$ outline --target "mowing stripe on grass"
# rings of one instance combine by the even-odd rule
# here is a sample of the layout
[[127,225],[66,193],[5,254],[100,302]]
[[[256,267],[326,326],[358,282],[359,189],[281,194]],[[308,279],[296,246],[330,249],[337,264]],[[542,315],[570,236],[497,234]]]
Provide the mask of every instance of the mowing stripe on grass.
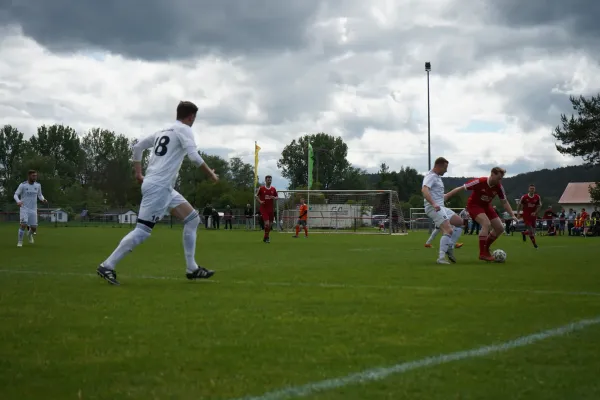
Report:
[[[241,285],[299,287],[307,287],[341,289],[369,289],[398,290],[402,289],[411,290],[434,291],[452,291],[498,293],[546,294],[551,295],[583,296],[600,297],[600,292],[580,291],[568,291],[525,289],[472,288],[454,287],[415,286],[403,285],[375,285],[334,283],[322,282],[280,282],[237,280],[222,281],[211,279],[203,282],[214,284],[232,284]],[[47,275],[52,276],[76,276],[95,277],[98,275],[94,273],[62,272],[7,269],[0,269],[0,273],[13,274]],[[145,275],[135,275],[119,274],[119,277],[138,279],[157,280],[172,280],[179,281],[186,280],[182,277],[159,276]]]
[[521,337],[503,343],[452,353],[433,356],[413,361],[401,363],[388,367],[381,367],[366,370],[343,377],[324,380],[297,386],[291,386],[256,396],[248,396],[234,400],[282,400],[309,396],[321,392],[359,384],[382,380],[392,375],[399,374],[422,368],[432,367],[456,361],[486,356],[495,353],[502,353],[517,348],[531,345],[543,340],[555,337],[563,336],[590,326],[600,324],[600,316],[578,321],[556,328]]

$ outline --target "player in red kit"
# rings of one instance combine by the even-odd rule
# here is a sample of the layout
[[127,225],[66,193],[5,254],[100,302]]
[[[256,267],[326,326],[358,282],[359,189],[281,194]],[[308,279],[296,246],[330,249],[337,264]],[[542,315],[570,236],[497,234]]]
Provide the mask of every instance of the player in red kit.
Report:
[[271,228],[271,224],[274,219],[274,200],[278,198],[278,194],[275,188],[271,186],[272,178],[269,174],[265,178],[265,185],[259,188],[256,197],[260,204],[259,210],[264,222],[264,235],[263,242],[270,243],[270,239],[269,235]]
[[535,185],[530,183],[528,193],[522,196],[518,205],[517,214],[520,214],[520,211],[523,210],[522,217],[524,223],[527,229],[522,234],[523,241],[525,242],[528,235],[535,249],[538,248],[535,237],[537,218],[538,213],[542,206],[541,197],[535,193]]
[[505,209],[509,214],[513,220],[518,221],[506,197],[505,191],[500,183],[506,172],[503,168],[497,167],[492,168],[490,176],[473,179],[462,186],[454,189],[445,195],[446,200],[457,193],[464,190],[472,192],[467,201],[467,209],[472,219],[479,223],[481,227],[479,235],[480,260],[490,261],[494,261],[494,257],[490,254],[490,247],[494,242],[504,231],[504,227],[500,218],[491,204],[492,200],[498,195]]

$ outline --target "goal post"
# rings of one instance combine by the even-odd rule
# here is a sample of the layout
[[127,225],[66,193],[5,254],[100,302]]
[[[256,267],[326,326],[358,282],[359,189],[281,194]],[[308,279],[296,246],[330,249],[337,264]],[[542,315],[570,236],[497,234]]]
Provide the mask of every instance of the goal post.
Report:
[[278,192],[279,198],[277,202],[276,213],[277,230],[281,232],[294,233],[299,215],[299,208],[303,197],[308,207],[307,226],[311,233],[343,233],[403,235],[407,234],[407,226],[397,192],[392,190],[282,190]]

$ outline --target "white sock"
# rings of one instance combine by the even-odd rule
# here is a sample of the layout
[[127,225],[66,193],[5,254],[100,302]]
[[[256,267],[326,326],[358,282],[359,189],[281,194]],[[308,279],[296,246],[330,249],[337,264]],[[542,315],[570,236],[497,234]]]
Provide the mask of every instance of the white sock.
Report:
[[18,242],[22,242],[23,240],[24,235],[25,231],[23,229],[19,228],[18,235]]
[[189,273],[199,268],[195,260],[195,253],[197,233],[197,229],[200,221],[199,220],[197,211],[193,211],[184,220],[183,239],[183,243],[184,251],[186,262],[186,268]]
[[459,227],[454,227],[453,232],[451,236],[451,241],[452,241],[451,245],[452,249],[458,241],[463,231],[463,229]]
[[114,269],[119,262],[124,258],[126,254],[132,251],[136,247],[148,238],[151,234],[151,228],[141,224],[137,224],[135,229],[128,233],[121,241],[117,247],[113,252],[102,264],[105,268]]
[[431,244],[431,243],[435,238],[438,234],[440,230],[437,228],[435,228],[432,232],[429,238],[426,243],[427,244]]
[[439,259],[444,258],[452,242],[451,239],[450,235],[444,234],[440,240],[440,242]]

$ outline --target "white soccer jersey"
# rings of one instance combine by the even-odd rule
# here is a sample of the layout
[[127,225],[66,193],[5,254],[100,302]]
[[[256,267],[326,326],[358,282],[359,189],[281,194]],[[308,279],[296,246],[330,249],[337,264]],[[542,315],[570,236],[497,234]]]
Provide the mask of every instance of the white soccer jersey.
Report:
[[37,210],[37,200],[43,201],[44,199],[42,193],[41,184],[37,182],[31,184],[27,181],[20,183],[14,195],[14,198],[16,202],[23,201],[23,206],[21,207],[31,210]]
[[[444,206],[444,184],[440,175],[431,170],[424,178],[422,186],[427,186],[431,195],[433,201],[440,207]],[[428,201],[424,198],[424,204],[426,207],[430,205]]]
[[173,188],[175,184],[181,165],[185,156],[189,153],[195,152],[197,155],[197,150],[192,129],[178,120],[171,127],[157,132],[143,139],[135,146],[144,149],[152,148],[151,155],[144,179],[144,182],[164,187]]

